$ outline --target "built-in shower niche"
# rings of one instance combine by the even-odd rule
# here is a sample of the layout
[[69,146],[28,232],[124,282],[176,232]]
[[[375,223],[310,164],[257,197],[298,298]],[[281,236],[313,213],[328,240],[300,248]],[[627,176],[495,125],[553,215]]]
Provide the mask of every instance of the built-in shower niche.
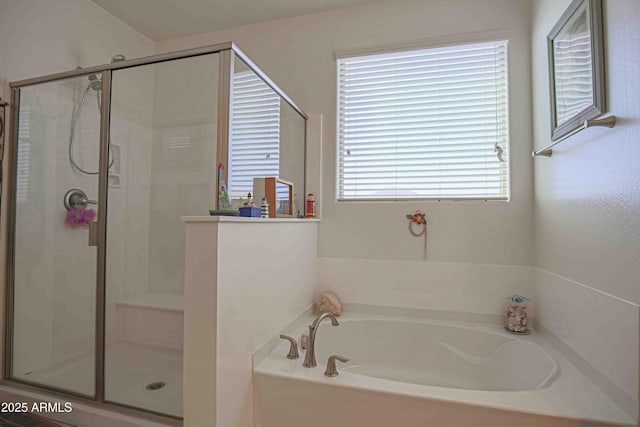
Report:
[[113,165],[109,168],[108,181],[110,188],[121,188],[121,153],[120,146],[115,144],[112,142],[110,146],[110,150],[113,157]]

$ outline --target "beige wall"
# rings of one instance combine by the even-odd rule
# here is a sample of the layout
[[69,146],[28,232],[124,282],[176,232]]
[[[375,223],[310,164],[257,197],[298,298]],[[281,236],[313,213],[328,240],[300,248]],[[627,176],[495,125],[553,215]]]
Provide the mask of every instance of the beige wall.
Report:
[[[322,208],[323,220],[320,225],[319,254],[326,257],[421,260],[421,242],[408,233],[405,215],[416,209],[425,209],[430,225],[430,260],[437,261],[500,264],[530,264],[532,257],[532,191],[529,71],[529,2],[505,0],[435,0],[431,1],[393,1],[270,22],[158,43],[158,51],[162,52],[231,40],[235,42],[289,95],[308,113],[323,113],[323,181]],[[334,52],[350,48],[395,46],[410,43],[440,43],[461,40],[474,40],[496,35],[507,34],[510,41],[510,104],[512,160],[512,200],[508,202],[411,202],[388,203],[335,202],[336,68]]]

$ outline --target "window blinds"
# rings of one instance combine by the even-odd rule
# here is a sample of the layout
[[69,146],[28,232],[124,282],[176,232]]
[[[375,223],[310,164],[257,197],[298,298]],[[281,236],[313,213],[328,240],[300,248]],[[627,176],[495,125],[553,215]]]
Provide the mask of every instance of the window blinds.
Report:
[[32,132],[32,128],[36,125],[33,121],[32,116],[32,112],[29,108],[22,107],[19,112],[18,135],[17,163],[16,180],[16,203],[25,203],[29,201],[30,183],[32,180],[32,143],[33,139]]
[[338,59],[338,157],[337,196],[339,200],[380,199],[508,199],[508,124],[507,41],[500,41]]
[[253,178],[275,177],[279,176],[280,107],[280,98],[261,78],[251,71],[244,71],[233,75],[233,93],[231,113],[230,146],[228,177],[229,181],[229,193],[232,198],[246,197],[249,192],[253,192]]

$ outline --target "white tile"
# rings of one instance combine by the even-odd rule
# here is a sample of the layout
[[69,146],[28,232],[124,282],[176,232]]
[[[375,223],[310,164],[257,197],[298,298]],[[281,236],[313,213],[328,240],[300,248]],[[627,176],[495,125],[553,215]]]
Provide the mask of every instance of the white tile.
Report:
[[541,269],[535,269],[536,297],[536,321],[567,345],[632,399],[638,403],[639,373],[638,363],[639,357],[640,311],[638,305],[607,294]]
[[500,314],[508,297],[519,294],[530,297],[533,293],[531,266],[498,265],[387,260],[330,258],[320,257],[318,261],[318,285],[320,289],[332,289],[344,302],[362,304],[492,314]]

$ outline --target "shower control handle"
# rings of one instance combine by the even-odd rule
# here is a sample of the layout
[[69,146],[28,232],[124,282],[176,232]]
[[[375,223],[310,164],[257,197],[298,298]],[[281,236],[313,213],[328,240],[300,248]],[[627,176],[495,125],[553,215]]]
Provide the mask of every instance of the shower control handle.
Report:
[[97,204],[97,200],[89,200],[85,192],[79,189],[70,189],[65,193],[63,201],[64,205],[67,210],[71,210],[77,208],[84,209],[90,204]]
[[79,206],[85,206],[85,207],[89,204],[97,204],[97,201],[95,200],[91,200],[84,198],[82,198],[78,200],[77,203]]

